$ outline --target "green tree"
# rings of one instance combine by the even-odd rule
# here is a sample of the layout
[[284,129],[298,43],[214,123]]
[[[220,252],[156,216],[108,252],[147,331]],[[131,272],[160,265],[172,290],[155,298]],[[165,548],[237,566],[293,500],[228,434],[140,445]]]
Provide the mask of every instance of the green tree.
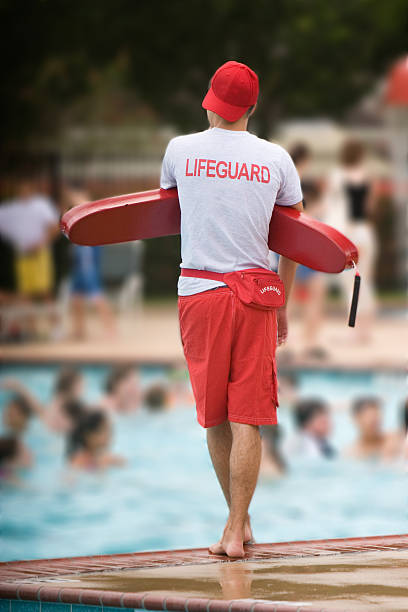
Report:
[[261,76],[262,92],[257,118],[260,133],[267,136],[277,119],[292,115],[341,115],[383,74],[392,60],[405,52],[408,20],[407,0],[332,0],[245,0],[175,0],[171,2],[160,0],[3,0],[0,4],[0,17],[3,29],[0,58],[3,85],[0,106],[2,121],[1,143],[23,142],[30,135],[58,130],[72,105],[92,91],[112,66],[116,66],[121,87],[156,111],[163,120],[175,123],[182,129],[194,129],[204,124],[201,102],[209,77],[220,64],[229,59],[244,61],[253,67]]

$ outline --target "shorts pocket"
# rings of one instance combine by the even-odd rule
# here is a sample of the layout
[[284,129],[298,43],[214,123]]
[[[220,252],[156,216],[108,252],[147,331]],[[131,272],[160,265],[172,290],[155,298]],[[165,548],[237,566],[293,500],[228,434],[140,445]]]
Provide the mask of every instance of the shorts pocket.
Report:
[[207,310],[200,299],[199,301],[194,295],[189,299],[179,300],[179,317],[180,335],[185,357],[189,359],[199,360],[205,358],[207,351],[209,316]]
[[275,355],[276,345],[276,310],[266,312],[265,331],[265,341],[263,367],[263,382],[265,390],[271,393],[273,401],[277,407],[278,405],[278,391],[277,372]]

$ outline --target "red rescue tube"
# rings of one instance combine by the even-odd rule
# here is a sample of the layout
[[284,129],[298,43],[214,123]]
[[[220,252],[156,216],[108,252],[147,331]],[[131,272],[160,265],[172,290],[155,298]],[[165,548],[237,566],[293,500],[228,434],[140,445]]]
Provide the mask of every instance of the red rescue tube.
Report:
[[[63,215],[61,222],[62,232],[74,243],[84,245],[103,245],[171,235],[180,234],[180,210],[177,189],[162,190],[157,189],[148,191],[108,198],[78,205]],[[289,207],[275,206],[270,224],[269,241],[269,248],[274,251],[313,269],[330,273],[338,273],[353,266],[358,260],[357,248],[348,238],[335,229]]]

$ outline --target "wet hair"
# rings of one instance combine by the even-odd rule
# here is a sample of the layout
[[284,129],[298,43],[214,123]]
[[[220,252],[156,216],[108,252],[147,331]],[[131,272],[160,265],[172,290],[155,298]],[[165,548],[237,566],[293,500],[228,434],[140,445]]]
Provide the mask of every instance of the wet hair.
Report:
[[105,386],[105,391],[108,393],[113,393],[122,380],[124,380],[134,369],[132,365],[128,364],[128,365],[117,366],[112,369],[108,375],[106,379]]
[[297,143],[292,146],[289,152],[292,159],[296,167],[303,162],[311,156],[311,151],[309,147],[304,143]]
[[72,431],[68,434],[67,443],[67,456],[70,457],[80,450],[87,448],[86,440],[87,436],[99,430],[107,421],[107,416],[102,410],[94,410],[90,412],[83,413],[74,424]]
[[365,148],[362,142],[358,140],[354,139],[350,139],[345,142],[341,148],[340,153],[340,161],[345,167],[357,165],[364,157],[365,155]]
[[372,396],[368,396],[364,397],[360,397],[353,401],[352,406],[352,412],[353,416],[357,416],[363,412],[367,407],[372,406],[379,408],[381,403],[378,397]]
[[148,388],[144,396],[144,402],[146,406],[150,411],[155,412],[162,410],[166,404],[167,390],[165,386],[161,384],[156,384]]
[[62,409],[66,416],[71,420],[73,424],[79,420],[86,412],[86,408],[84,403],[80,400],[74,399],[67,399],[62,405]]
[[8,405],[14,405],[23,416],[27,419],[32,416],[32,410],[30,404],[22,395],[16,394],[10,400]]
[[294,415],[296,426],[300,429],[305,428],[312,419],[319,414],[326,413],[328,410],[327,404],[323,400],[317,399],[303,399],[296,403],[294,409]]
[[72,390],[74,385],[78,380],[81,376],[80,370],[74,367],[68,366],[61,369],[56,380],[54,391],[55,393],[64,394],[69,394]]
[[4,436],[0,438],[0,464],[9,460],[15,458],[18,452],[18,441],[16,437],[10,436]]
[[403,430],[407,433],[408,433],[408,398],[406,398],[403,403],[401,409],[401,418]]

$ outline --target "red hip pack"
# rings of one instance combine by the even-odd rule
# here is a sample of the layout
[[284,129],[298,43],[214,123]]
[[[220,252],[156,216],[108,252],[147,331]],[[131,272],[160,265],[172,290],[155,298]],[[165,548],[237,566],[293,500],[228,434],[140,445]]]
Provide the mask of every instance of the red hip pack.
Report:
[[284,285],[278,274],[270,270],[260,268],[246,269],[227,273],[223,273],[201,270],[182,268],[180,276],[200,278],[224,282],[243,303],[248,306],[264,310],[270,310],[284,306],[285,301],[285,296]]

